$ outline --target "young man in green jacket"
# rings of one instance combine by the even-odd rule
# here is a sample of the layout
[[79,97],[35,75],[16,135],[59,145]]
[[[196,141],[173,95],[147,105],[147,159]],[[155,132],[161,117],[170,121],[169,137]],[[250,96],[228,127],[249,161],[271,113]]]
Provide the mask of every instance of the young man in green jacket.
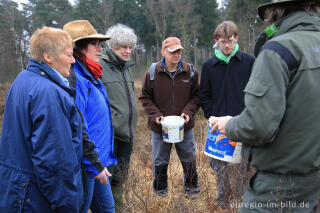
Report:
[[107,41],[107,46],[101,53],[99,63],[103,68],[102,82],[104,83],[109,99],[111,108],[114,131],[114,151],[118,161],[118,165],[107,169],[112,173],[110,180],[117,212],[121,212],[122,206],[123,184],[127,178],[133,143],[135,137],[137,122],[137,105],[134,90],[134,82],[131,73],[130,68],[133,64],[130,59],[132,52],[136,45],[137,39],[133,29],[121,24],[117,24],[109,28],[106,33],[111,39]]
[[238,116],[233,117],[228,116],[217,118],[212,122],[213,130],[218,129],[227,135],[232,140],[244,142],[242,156],[253,166],[258,170],[251,178],[242,202],[240,212],[315,212],[320,198],[320,134],[319,130],[320,120],[320,101],[319,97],[320,85],[320,2],[316,0],[274,0],[274,2],[259,6],[258,10],[260,18],[270,25],[258,38],[255,47],[256,58],[250,79],[245,89],[245,110]]

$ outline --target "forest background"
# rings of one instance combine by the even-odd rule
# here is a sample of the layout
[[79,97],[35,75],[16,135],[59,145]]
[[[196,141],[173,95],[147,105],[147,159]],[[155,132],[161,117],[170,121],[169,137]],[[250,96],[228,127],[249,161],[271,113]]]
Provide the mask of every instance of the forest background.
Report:
[[223,20],[232,20],[239,26],[239,43],[240,49],[252,54],[256,35],[264,28],[262,21],[258,18],[256,9],[259,4],[269,2],[269,0],[222,0],[219,8],[216,0],[75,0],[72,4],[67,0],[30,0],[26,3],[20,3],[10,0],[0,0],[0,82],[11,82],[22,69],[26,68],[29,58],[29,39],[33,32],[44,25],[52,27],[62,28],[65,23],[77,19],[88,19],[99,33],[104,34],[109,27],[117,23],[121,23],[129,26],[134,29],[138,37],[138,45],[132,58],[136,65],[133,69],[135,80],[141,80],[147,66],[161,58],[160,50],[162,40],[169,36],[176,36],[180,38],[185,49],[183,58],[187,61],[194,64],[200,72],[202,63],[212,55],[213,33],[216,26]]

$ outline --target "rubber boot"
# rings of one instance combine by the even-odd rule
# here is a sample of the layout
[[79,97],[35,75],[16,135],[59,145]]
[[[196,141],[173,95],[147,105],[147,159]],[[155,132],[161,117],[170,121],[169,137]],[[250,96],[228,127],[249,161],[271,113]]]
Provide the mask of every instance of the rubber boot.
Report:
[[200,193],[200,188],[198,182],[198,175],[196,169],[196,162],[194,161],[190,162],[184,162],[182,163],[184,174],[184,184],[185,194],[187,198],[194,199],[198,198]]
[[164,197],[167,195],[168,191],[167,184],[168,178],[167,174],[168,164],[164,164],[164,165],[155,166],[155,175],[153,183],[153,188],[155,192],[158,196]]
[[111,185],[113,195],[115,204],[115,207],[116,213],[120,213],[122,212],[123,204],[122,198],[123,194],[123,189],[121,185],[117,185],[118,184],[114,185]]

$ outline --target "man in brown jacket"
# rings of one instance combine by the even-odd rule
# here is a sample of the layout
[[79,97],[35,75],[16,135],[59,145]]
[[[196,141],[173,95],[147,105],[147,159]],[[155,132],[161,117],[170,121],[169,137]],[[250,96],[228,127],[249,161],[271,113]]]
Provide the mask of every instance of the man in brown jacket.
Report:
[[193,199],[198,197],[200,192],[196,167],[195,143],[193,130],[194,124],[194,114],[199,110],[198,99],[199,81],[198,74],[191,65],[181,60],[183,48],[179,39],[175,37],[169,37],[163,41],[161,52],[163,56],[162,61],[152,65],[146,73],[141,93],[139,98],[148,116],[148,127],[152,132],[152,146],[153,168],[154,179],[153,184],[153,188],[157,196],[166,196],[168,191],[167,184],[167,171],[172,144],[163,141],[160,122],[165,116],[176,115],[183,117],[185,119],[184,132],[184,138],[180,143],[175,143],[175,147],[179,158],[182,164],[184,173],[184,183],[185,195],[189,198]]

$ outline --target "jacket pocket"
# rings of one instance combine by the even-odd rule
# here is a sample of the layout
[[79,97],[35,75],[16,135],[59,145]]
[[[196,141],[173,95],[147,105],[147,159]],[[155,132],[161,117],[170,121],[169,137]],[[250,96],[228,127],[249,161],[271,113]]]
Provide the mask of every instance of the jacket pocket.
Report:
[[30,176],[32,175],[22,171],[18,168],[16,168],[12,165],[10,165],[0,162],[0,175],[1,179],[0,186],[1,195],[0,204],[0,212],[5,212],[9,210],[13,212],[23,212],[23,206],[26,201],[26,195],[29,183],[30,183]]
[[260,97],[264,96],[268,89],[271,87],[272,83],[269,83],[257,78],[251,78],[246,86],[244,90],[244,92],[255,96]]

